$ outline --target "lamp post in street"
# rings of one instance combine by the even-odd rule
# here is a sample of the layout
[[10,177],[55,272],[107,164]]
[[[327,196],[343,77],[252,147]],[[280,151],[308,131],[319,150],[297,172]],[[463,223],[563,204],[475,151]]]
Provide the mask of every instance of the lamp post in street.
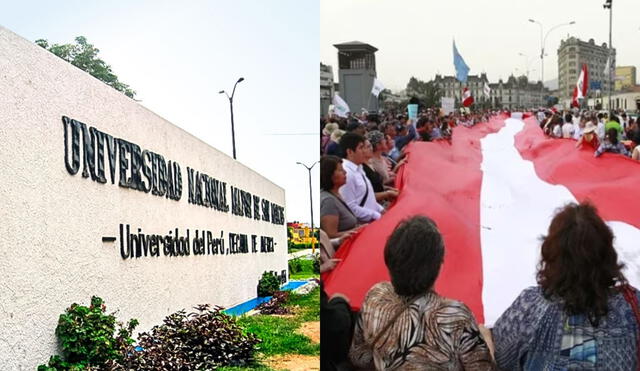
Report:
[[612,0],[605,0],[605,4],[603,4],[603,9],[609,9],[609,41],[608,48],[609,46],[608,55],[608,65],[609,69],[608,74],[608,110],[611,111],[612,107],[611,95],[612,89],[612,71],[614,63],[613,59],[612,36]]
[[540,28],[541,54],[540,52],[541,66],[541,95],[543,95],[544,87],[544,51],[545,47],[546,39],[551,31],[560,27],[565,26],[571,25],[575,24],[575,20],[567,23],[562,23],[557,25],[553,27],[547,31],[543,38],[543,26],[541,22],[529,18],[529,22],[538,24]]
[[312,189],[311,172],[312,168],[320,161],[315,161],[310,167],[305,164],[300,162],[295,163],[303,166],[308,170],[309,178],[310,202],[311,210],[311,223],[312,253],[315,253],[315,245],[313,241],[314,226],[313,217]]
[[236,159],[235,135],[234,125],[233,106],[233,99],[235,92],[236,87],[238,83],[244,81],[244,77],[240,77],[236,82],[233,89],[231,96],[230,96],[223,90],[220,91],[219,94],[225,94],[229,100],[230,106],[232,134],[233,158]]

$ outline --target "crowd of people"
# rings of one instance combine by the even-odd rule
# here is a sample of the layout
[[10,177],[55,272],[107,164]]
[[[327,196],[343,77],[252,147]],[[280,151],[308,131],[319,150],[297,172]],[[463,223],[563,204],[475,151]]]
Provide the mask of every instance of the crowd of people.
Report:
[[638,334],[640,315],[637,290],[628,284],[613,245],[614,235],[591,204],[567,204],[557,212],[542,240],[541,257],[537,273],[537,286],[525,288],[490,329],[478,324],[469,308],[462,302],[441,296],[433,288],[443,262],[445,247],[436,223],[426,216],[414,216],[401,221],[386,242],[383,256],[392,282],[381,282],[370,288],[358,313],[352,313],[347,296],[335,293],[330,299],[323,291],[321,301],[321,369],[334,370],[369,369],[386,370],[526,370],[564,369],[595,370],[633,370],[638,368]]
[[536,117],[545,134],[551,137],[558,138],[573,139],[577,141],[576,147],[594,150],[594,156],[598,157],[605,152],[617,153],[631,158],[635,160],[640,160],[640,129],[637,119],[623,111],[601,112],[586,110],[581,111],[577,109],[561,111],[544,109],[536,111]]
[[[638,291],[627,283],[613,245],[613,233],[590,203],[565,205],[555,215],[541,244],[541,257],[537,273],[537,286],[525,289],[490,329],[478,324],[469,308],[462,302],[441,296],[433,288],[444,259],[444,241],[435,222],[426,216],[412,216],[399,223],[385,244],[384,259],[392,282],[379,282],[369,290],[358,313],[352,311],[347,297],[339,293],[328,297],[323,290],[321,301],[321,369],[336,370],[366,369],[391,370],[494,370],[590,369],[635,370],[640,363]],[[394,184],[398,168],[404,162],[407,145],[413,141],[450,140],[454,126],[469,126],[488,121],[495,112],[443,115],[438,111],[426,110],[415,120],[391,113],[384,115],[362,115],[345,118],[331,117],[321,122],[321,272],[332,270],[338,262],[333,256],[342,243],[364,225],[380,218],[399,194]],[[591,112],[558,112],[541,110],[535,113],[542,129],[548,136],[575,139],[577,148],[592,148],[596,157],[605,152],[626,154],[638,152],[640,135],[636,120],[621,113],[603,114]]]

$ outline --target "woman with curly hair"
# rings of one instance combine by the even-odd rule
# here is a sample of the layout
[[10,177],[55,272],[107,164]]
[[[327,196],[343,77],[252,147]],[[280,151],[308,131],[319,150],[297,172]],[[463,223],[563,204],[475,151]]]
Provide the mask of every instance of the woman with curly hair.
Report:
[[547,236],[543,238],[537,276],[538,286],[525,289],[497,321],[492,329],[496,361],[499,367],[506,370],[597,370],[636,370],[638,360],[638,291],[627,284],[613,244],[614,236],[611,230],[599,216],[594,206],[587,203],[578,204],[572,203],[559,210],[550,224]]

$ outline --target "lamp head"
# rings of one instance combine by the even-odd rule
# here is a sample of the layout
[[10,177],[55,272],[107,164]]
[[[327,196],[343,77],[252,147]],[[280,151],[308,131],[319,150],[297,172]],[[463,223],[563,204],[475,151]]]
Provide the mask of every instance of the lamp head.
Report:
[[221,94],[226,93],[224,92],[226,91],[222,90],[218,92],[220,93],[218,94]]
[[237,82],[238,83],[242,82],[243,80],[244,82],[244,78],[242,77],[240,77]]
[[534,23],[535,23],[535,20],[531,19],[528,19],[529,22]]

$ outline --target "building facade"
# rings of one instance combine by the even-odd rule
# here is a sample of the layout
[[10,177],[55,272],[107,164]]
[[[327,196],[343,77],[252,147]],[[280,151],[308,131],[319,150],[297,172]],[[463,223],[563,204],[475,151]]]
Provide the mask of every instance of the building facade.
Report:
[[480,106],[485,104],[489,104],[489,97],[484,95],[484,84],[489,82],[486,75],[484,72],[480,76],[474,75],[469,75],[465,84],[457,80],[455,76],[442,76],[438,74],[435,77],[434,82],[438,87],[442,93],[442,97],[453,98],[455,99],[456,106],[460,106],[464,87],[468,87],[474,99],[476,105]]
[[636,66],[621,66],[615,68],[615,78],[614,91],[620,91],[625,90],[634,87],[636,84]]
[[334,86],[333,67],[331,66],[320,63],[320,115],[322,116],[328,114],[329,105],[331,105],[332,99],[335,91]]
[[[576,84],[583,64],[587,64],[589,77],[589,91],[587,95],[591,97],[599,92],[604,93],[608,92],[609,86],[609,79],[608,72],[605,70],[607,62],[609,48],[606,43],[597,46],[593,38],[586,42],[574,37],[570,37],[565,40],[562,40],[557,52],[558,56],[558,69],[559,79],[558,81],[560,94],[559,99],[563,101],[571,97]],[[612,49],[612,68],[615,67],[615,49]]]
[[550,94],[549,89],[543,87],[540,81],[533,83],[528,81],[527,77],[523,75],[518,77],[511,75],[505,83],[501,78],[498,83],[490,84],[491,92],[491,108],[500,108],[512,110],[519,109],[527,109],[535,107],[546,106],[547,102],[546,99]]
[[340,95],[346,102],[349,106],[352,112],[358,113],[363,109],[370,111],[378,110],[378,101],[371,93],[376,73],[375,53],[378,49],[371,45],[357,41],[333,45],[338,49],[338,61],[339,89]]

